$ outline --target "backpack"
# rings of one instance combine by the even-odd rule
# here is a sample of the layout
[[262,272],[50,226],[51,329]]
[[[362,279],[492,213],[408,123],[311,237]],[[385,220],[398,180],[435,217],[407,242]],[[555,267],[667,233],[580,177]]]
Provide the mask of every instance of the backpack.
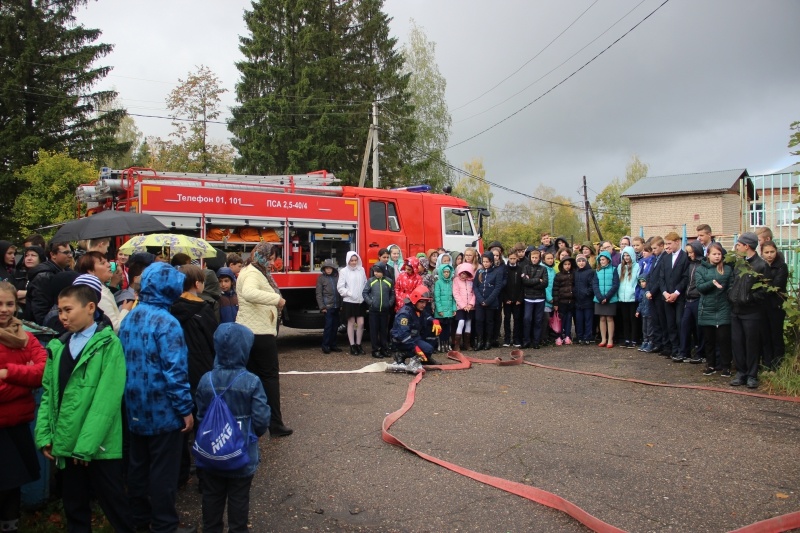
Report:
[[209,381],[214,396],[203,419],[197,429],[195,440],[192,450],[198,468],[227,471],[236,470],[245,466],[249,463],[249,429],[244,433],[226,403],[223,397],[237,379],[247,371],[241,371],[219,395],[213,387],[213,372]]

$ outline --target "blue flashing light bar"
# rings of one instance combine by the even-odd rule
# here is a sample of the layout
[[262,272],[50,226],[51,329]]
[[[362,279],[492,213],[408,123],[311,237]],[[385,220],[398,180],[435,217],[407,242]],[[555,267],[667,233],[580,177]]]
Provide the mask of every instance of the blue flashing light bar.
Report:
[[391,189],[394,190],[399,191],[416,192],[431,192],[431,185],[415,185],[411,186],[396,188]]

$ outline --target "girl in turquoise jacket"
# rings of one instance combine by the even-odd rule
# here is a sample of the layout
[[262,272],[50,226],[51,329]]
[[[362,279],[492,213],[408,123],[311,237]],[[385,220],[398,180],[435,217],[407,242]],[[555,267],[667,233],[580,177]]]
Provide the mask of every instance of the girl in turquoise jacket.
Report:
[[439,337],[440,341],[440,351],[450,351],[450,345],[452,322],[457,310],[456,302],[453,293],[453,282],[454,268],[448,263],[438,265],[436,272],[436,280],[434,286],[435,319],[439,319],[442,331]]
[[614,319],[616,312],[617,293],[619,288],[619,274],[612,264],[611,254],[604,250],[598,257],[597,263],[599,267],[595,275],[593,285],[595,308],[595,315],[599,316],[599,327],[601,338],[600,347],[613,348],[613,343],[615,326]]
[[640,268],[636,261],[636,255],[634,250],[631,246],[623,247],[621,255],[621,261],[617,268],[619,280],[619,287],[617,295],[622,318],[623,334],[625,340],[624,348],[635,348],[638,341],[638,332],[639,328],[635,316],[637,304],[636,301],[636,291],[638,283]]

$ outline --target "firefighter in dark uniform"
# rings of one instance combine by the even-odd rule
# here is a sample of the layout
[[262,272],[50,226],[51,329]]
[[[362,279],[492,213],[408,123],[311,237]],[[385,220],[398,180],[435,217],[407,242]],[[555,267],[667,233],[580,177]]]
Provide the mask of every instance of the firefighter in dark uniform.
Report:
[[432,358],[437,337],[441,332],[440,322],[432,316],[426,307],[433,299],[427,287],[420,285],[405,300],[403,307],[399,310],[395,318],[391,334],[395,350],[395,362],[402,364],[407,357],[417,356],[423,364],[437,364]]

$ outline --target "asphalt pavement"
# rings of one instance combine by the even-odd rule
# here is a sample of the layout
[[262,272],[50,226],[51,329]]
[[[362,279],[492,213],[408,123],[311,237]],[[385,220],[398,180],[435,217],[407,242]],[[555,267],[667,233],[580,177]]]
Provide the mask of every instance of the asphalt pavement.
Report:
[[[416,449],[476,471],[544,489],[565,498],[600,519],[629,532],[723,532],[800,509],[800,404],[714,392],[648,386],[528,366],[476,365],[465,371],[428,371],[418,387],[415,406],[391,428],[394,435]],[[281,376],[283,420],[296,431],[289,437],[261,440],[262,462],[252,484],[250,519],[253,532],[350,531],[401,532],[576,532],[589,530],[565,514],[461,476],[381,441],[381,425],[385,416],[402,406],[412,375],[379,373],[375,374],[298,374]],[[702,385],[730,390],[726,378],[701,376],[702,365],[674,363],[662,357],[629,349],[574,345],[525,351],[528,362],[662,383]],[[372,357],[320,353],[321,332],[282,329],[278,342],[282,371],[354,370],[375,362]],[[186,523],[200,524],[200,498],[194,482],[179,493],[179,508]],[[508,348],[468,354],[487,358],[508,355]]]

